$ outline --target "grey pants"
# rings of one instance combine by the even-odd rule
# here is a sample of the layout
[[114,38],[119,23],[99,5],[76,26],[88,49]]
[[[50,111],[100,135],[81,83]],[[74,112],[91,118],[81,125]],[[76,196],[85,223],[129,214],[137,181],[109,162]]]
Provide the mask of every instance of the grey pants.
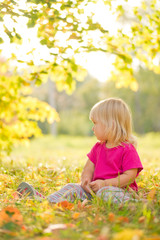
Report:
[[[48,196],[48,198],[49,202],[53,203],[57,203],[62,201],[67,200],[72,202],[76,199],[84,200],[87,199],[91,200],[92,199],[92,195],[91,194],[86,192],[81,186],[81,185],[73,183],[66,184],[63,188],[56,192]],[[113,201],[111,202],[118,203],[125,202],[129,200],[135,200],[137,199],[133,199],[131,195],[128,192],[121,188],[111,186],[107,186],[102,188],[97,191],[96,196],[97,196],[103,199],[104,201],[108,201],[110,199]]]

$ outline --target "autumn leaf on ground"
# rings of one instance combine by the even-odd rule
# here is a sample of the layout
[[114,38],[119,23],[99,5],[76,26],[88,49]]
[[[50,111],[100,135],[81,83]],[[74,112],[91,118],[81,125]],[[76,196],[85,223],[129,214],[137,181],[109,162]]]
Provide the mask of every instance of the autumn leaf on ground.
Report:
[[119,216],[118,218],[117,216],[117,221],[123,223],[121,222],[128,223],[129,223],[129,218],[124,216]]
[[7,223],[12,222],[18,225],[22,225],[23,223],[23,217],[18,209],[12,206],[7,206],[7,207],[1,210],[0,215],[0,226],[2,226]]
[[80,215],[80,213],[79,212],[75,212],[74,214],[73,212],[72,218],[74,219],[78,219]]
[[58,203],[57,202],[57,206],[63,209],[73,210],[72,209],[74,208],[74,204],[69,202],[66,200]]
[[140,216],[142,217],[139,217],[138,221],[139,223],[143,223],[145,221],[146,217],[144,216]]
[[115,221],[115,217],[114,213],[110,212],[108,215],[108,219],[110,222],[114,222]]
[[123,240],[121,239],[127,240],[131,240],[135,239],[137,240],[141,240],[143,236],[143,231],[138,229],[126,229],[122,231],[118,233],[117,233],[113,236],[113,240]]

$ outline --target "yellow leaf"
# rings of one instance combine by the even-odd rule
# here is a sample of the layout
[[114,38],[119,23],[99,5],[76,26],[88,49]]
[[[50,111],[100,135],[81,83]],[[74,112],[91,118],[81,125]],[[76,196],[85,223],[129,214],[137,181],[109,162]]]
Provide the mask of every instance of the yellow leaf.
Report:
[[138,229],[126,229],[114,235],[114,236],[112,240],[120,240],[124,239],[127,240],[131,240],[135,239],[137,240],[141,240],[143,236],[143,231]]
[[93,220],[89,217],[87,217],[87,218],[89,222],[93,222]]
[[72,216],[73,219],[78,219],[80,215],[80,213],[79,212],[75,212]]
[[144,187],[145,185],[145,183],[143,182],[138,182],[138,186],[140,187]]

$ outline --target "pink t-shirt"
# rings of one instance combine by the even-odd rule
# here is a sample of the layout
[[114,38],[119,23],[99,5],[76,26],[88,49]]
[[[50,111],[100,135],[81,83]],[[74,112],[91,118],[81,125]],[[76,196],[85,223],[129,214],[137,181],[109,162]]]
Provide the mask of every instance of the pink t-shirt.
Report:
[[[139,169],[138,170],[137,177],[139,173],[143,168],[140,159],[136,150],[132,144],[123,143],[123,144],[113,148],[108,148],[106,147],[106,143],[103,143],[97,142],[93,147],[89,153],[87,155],[90,160],[94,163],[95,167],[94,173],[92,181],[99,179],[107,179],[116,178],[118,175],[123,173],[128,170],[135,168]],[[138,189],[137,183],[134,181],[135,182],[129,185],[133,190],[137,191]]]

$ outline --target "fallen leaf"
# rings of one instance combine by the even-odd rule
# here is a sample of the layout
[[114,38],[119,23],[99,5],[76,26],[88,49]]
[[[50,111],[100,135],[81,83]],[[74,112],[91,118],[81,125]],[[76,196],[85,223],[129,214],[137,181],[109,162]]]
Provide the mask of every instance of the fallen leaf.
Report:
[[24,231],[26,231],[26,226],[24,225],[22,225],[21,229]]
[[73,219],[78,219],[80,215],[80,213],[79,212],[75,212],[72,216]]
[[1,210],[0,215],[0,226],[9,222],[12,222],[18,225],[22,225],[23,223],[23,217],[20,212],[16,207],[10,206],[9,206],[5,207],[5,208]]
[[72,209],[74,208],[74,204],[69,202],[66,200],[58,203],[57,202],[57,206],[63,209],[73,210]]
[[143,236],[143,231],[138,229],[124,229],[124,230],[118,233],[117,233],[114,235],[112,240],[123,240],[121,239],[127,240],[131,240],[135,239],[137,240],[141,240]]
[[87,217],[87,218],[89,222],[93,222],[93,220],[89,217]]
[[129,223],[129,218],[127,217],[121,216],[117,218],[118,223],[119,222],[122,222]]
[[110,222],[114,222],[115,221],[115,217],[114,213],[110,212],[108,215],[108,219]]
[[145,216],[142,216],[138,219],[139,223],[143,223],[145,220],[146,219]]

